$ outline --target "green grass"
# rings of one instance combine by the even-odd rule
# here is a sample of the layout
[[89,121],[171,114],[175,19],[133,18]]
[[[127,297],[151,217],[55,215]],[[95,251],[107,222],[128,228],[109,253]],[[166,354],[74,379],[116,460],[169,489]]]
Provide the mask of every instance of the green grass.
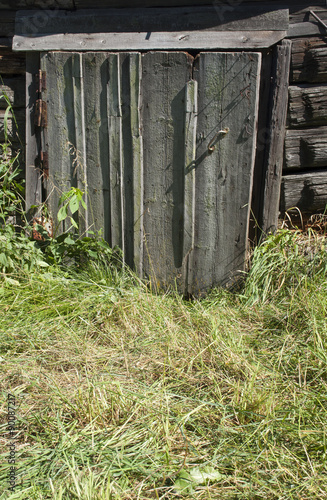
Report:
[[[228,499],[327,499],[327,290],[325,238],[286,231],[268,239],[255,253],[252,267],[243,291],[237,295],[216,289],[205,299],[188,302],[173,293],[156,295],[128,274],[94,266],[82,274],[68,275],[48,271],[4,281],[0,290],[1,430],[3,449],[0,483],[1,499],[161,499],[165,498]],[[18,402],[17,462],[19,473],[16,493],[7,493],[6,400],[8,393],[15,394]]]

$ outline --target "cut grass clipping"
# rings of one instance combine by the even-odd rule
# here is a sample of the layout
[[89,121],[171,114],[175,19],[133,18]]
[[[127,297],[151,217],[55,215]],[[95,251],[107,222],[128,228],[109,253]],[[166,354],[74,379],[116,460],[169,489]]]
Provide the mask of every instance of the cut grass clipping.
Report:
[[[14,277],[1,283],[0,305],[2,461],[0,476],[1,499],[133,499],[322,499],[327,498],[327,411],[327,326],[326,322],[327,294],[325,237],[282,231],[271,237],[255,251],[251,270],[241,295],[215,290],[205,300],[188,302],[173,294],[154,295],[123,271],[114,274],[111,268],[92,266],[86,273],[77,275],[41,270],[22,279]],[[17,486],[14,493],[8,492],[7,393],[15,395],[17,403]]]

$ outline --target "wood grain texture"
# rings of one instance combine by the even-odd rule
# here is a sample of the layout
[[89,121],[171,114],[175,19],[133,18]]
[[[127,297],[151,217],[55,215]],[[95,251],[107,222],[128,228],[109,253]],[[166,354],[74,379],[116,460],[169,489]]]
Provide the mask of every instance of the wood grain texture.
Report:
[[302,82],[315,83],[320,83],[327,82],[327,50],[326,45],[327,37],[322,37],[302,38],[294,40],[293,39],[290,81],[294,83]]
[[34,23],[38,13],[31,11],[19,11],[16,16],[16,24],[15,31],[17,35],[45,35],[63,33],[111,33],[138,32],[151,33],[156,32],[213,30],[211,31],[275,31],[288,30],[289,25],[288,18],[288,9],[274,10],[268,10],[263,6],[257,6],[250,9],[241,5],[236,9],[225,11],[223,15],[212,6],[194,7],[183,8],[179,7],[168,8],[126,9],[100,9],[95,12],[89,9],[70,12],[66,11],[41,11],[44,17],[48,16],[48,21],[41,24]]
[[195,191],[195,171],[196,149],[197,116],[198,110],[198,82],[194,80],[189,80],[186,85],[185,90],[185,100],[184,151],[184,206],[183,251],[183,278],[184,294],[188,295],[192,294],[193,282],[194,277],[193,272],[194,261],[193,261],[195,238],[195,212],[196,208]]
[[13,51],[51,51],[55,50],[66,51],[87,51],[116,50],[120,51],[133,50],[172,50],[199,49],[203,50],[212,49],[238,49],[242,50],[271,47],[286,36],[286,31],[221,31],[217,32],[209,31],[173,31],[169,32],[139,33],[109,33],[81,34],[58,34],[41,36],[29,36],[15,35],[13,42]]
[[304,84],[296,86],[289,86],[289,111],[288,120],[290,128],[304,127],[308,128],[318,126],[327,125],[327,85],[317,85]]
[[310,214],[324,211],[327,204],[327,170],[302,174],[285,175],[283,177],[281,193],[281,212],[283,216],[285,211],[295,207],[299,208],[303,214]]
[[[55,221],[58,208],[58,202],[62,193],[68,191],[72,186],[77,187],[77,171],[80,167],[80,161],[77,166],[73,161],[76,157],[71,151],[71,144],[76,145],[73,84],[73,55],[68,53],[47,53],[41,55],[41,69],[47,73],[47,89],[44,93],[43,99],[47,101],[48,117],[48,127],[42,145],[43,150],[48,151],[49,159],[49,179],[44,182],[46,190],[46,194],[49,198],[48,205]],[[60,224],[60,231],[67,230],[70,226],[70,221],[65,221]]]
[[285,39],[281,44],[276,47],[275,58],[274,78],[272,84],[272,108],[270,120],[270,127],[268,141],[268,146],[266,150],[267,158],[266,162],[265,181],[262,214],[262,230],[264,234],[277,230],[279,207],[281,179],[282,175],[283,161],[283,155],[285,132],[287,112],[289,76],[291,56],[291,41]]
[[183,233],[184,182],[184,155],[185,85],[192,75],[192,57],[182,52],[151,52],[142,55],[142,83],[144,167],[144,236],[145,240],[144,255],[144,275],[151,278],[154,287],[166,287],[175,283],[175,279],[178,287],[182,291]]
[[21,75],[25,74],[26,68],[25,69],[26,61],[25,54],[21,54],[15,53],[8,49],[0,49],[0,75],[14,75],[18,74]]
[[285,170],[302,170],[320,167],[327,167],[327,126],[317,128],[300,130],[288,130],[286,134],[285,143]]
[[[193,293],[197,295],[209,288],[221,284],[231,284],[236,279],[237,271],[244,269],[248,232],[248,226],[256,142],[258,102],[261,60],[261,54],[253,53],[214,53],[203,53],[196,59],[194,77],[198,81],[199,89],[197,140],[197,153],[195,163],[196,206],[195,223],[194,268]],[[215,150],[209,155],[208,144],[215,138]],[[218,132],[228,126],[231,131],[225,135]]]
[[37,159],[40,147],[39,139],[37,136],[34,123],[35,99],[36,93],[38,88],[37,84],[36,75],[40,66],[40,59],[38,53],[26,54],[26,113],[25,117],[26,135],[26,147],[25,151],[26,165],[25,174],[26,186],[25,201],[28,220],[31,220],[36,210],[31,210],[31,206],[36,205],[41,205],[42,201],[42,186],[41,173],[37,166]]
[[326,35],[326,30],[321,24],[314,20],[313,21],[296,24],[290,24],[287,34],[287,38],[293,38],[309,36]]
[[[5,94],[8,98],[11,105],[15,108],[24,107],[25,105],[25,83],[23,78],[19,77],[13,78],[4,78],[0,84],[0,95]],[[0,101],[0,109],[5,109],[8,105],[3,97]]]

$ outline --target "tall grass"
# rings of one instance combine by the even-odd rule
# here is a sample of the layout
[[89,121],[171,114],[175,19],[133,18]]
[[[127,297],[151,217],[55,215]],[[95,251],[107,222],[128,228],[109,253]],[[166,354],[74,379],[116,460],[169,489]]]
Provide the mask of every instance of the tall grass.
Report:
[[19,435],[17,449],[19,479],[15,494],[6,492],[6,448],[0,478],[3,499],[149,499],[158,498],[237,499],[327,499],[327,445],[326,441],[327,409],[327,329],[326,318],[327,300],[325,240],[313,234],[307,237],[295,232],[282,232],[271,237],[255,251],[252,267],[242,293],[232,294],[222,290],[213,290],[206,299],[187,302],[175,294],[153,294],[124,269],[119,272],[93,264],[81,275],[50,271],[3,283],[0,293],[0,322],[2,417],[1,432],[6,444],[6,394],[14,393],[19,401],[18,420]]

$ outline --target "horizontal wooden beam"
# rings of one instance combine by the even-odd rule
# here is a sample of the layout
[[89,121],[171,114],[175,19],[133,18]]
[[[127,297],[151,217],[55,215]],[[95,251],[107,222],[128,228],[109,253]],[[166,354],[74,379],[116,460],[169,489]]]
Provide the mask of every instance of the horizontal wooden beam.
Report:
[[285,143],[285,169],[292,170],[303,170],[311,168],[323,167],[327,167],[327,127],[317,127],[319,128],[300,130],[288,130],[286,134]]
[[290,127],[294,128],[299,127],[304,127],[308,128],[318,126],[327,125],[327,85],[323,85],[301,84],[302,85],[292,86],[289,87],[289,113],[288,118]]
[[250,49],[268,48],[285,37],[286,31],[226,31],[215,32],[209,31],[189,32],[126,33],[99,33],[90,35],[80,34],[63,34],[28,37],[16,35],[13,40],[13,51],[47,51],[51,50],[74,51],[127,50],[166,50],[172,49],[176,50],[195,49],[207,50],[214,49],[237,49],[241,50]]
[[293,38],[306,36],[327,35],[327,30],[320,24],[314,20],[312,21],[304,22],[302,23],[290,24],[287,34],[288,38]]
[[285,175],[282,180],[281,195],[281,199],[280,208],[283,215],[286,210],[296,207],[304,214],[310,214],[324,211],[327,203],[327,170],[324,171],[312,172],[304,174]]
[[25,54],[20,54],[14,53],[10,50],[6,49],[0,49],[0,75],[6,75],[25,74]]
[[219,31],[278,31],[287,30],[289,26],[288,15],[288,9],[267,10],[267,7],[261,5],[254,7],[241,6],[223,11],[213,5],[201,7],[185,7],[137,9],[100,9],[95,12],[89,9],[71,12],[62,10],[22,11],[17,12],[15,34],[29,36],[58,34],[63,33],[77,34],[82,33],[88,34],[93,33],[132,33],[142,32],[146,33],[208,30]]

